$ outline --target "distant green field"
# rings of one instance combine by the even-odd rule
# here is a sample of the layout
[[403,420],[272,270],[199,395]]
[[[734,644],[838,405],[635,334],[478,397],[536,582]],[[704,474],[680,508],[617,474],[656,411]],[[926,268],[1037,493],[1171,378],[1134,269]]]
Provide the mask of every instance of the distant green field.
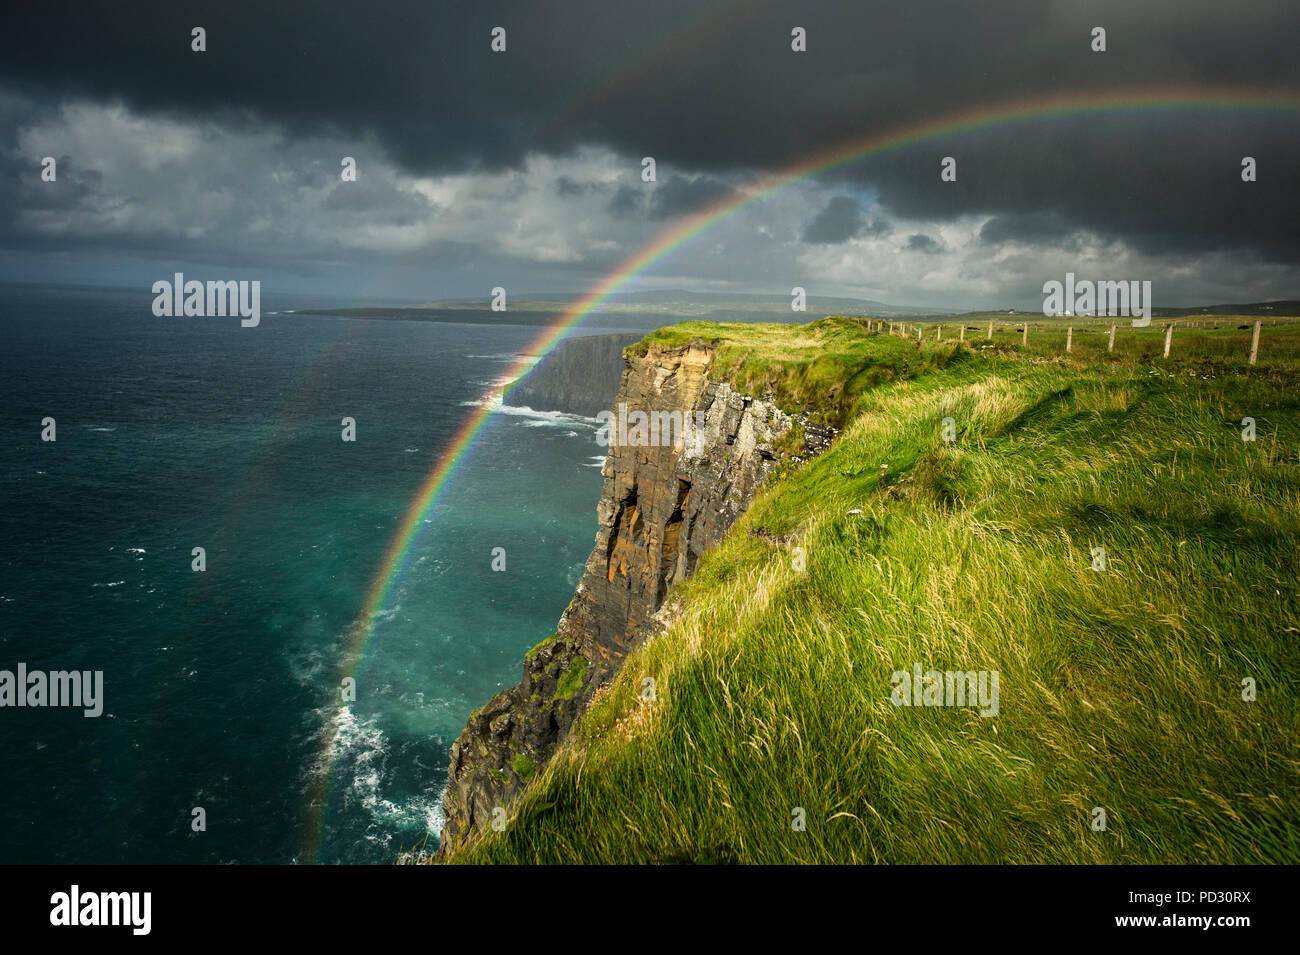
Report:
[[[1176,326],[1170,359],[1162,358],[1165,320],[1118,328],[1115,353],[1106,353],[1107,321],[1074,324],[1074,351],[1065,356],[1065,323],[1032,320],[1027,348],[1007,315],[987,343],[987,324],[958,344],[956,325],[923,325],[923,342],[867,330],[859,320],[829,319],[807,326],[686,324],[656,331],[649,340],[667,345],[702,338],[719,344],[713,371],[752,392],[769,391],[787,406],[815,406],[845,427],[832,449],[767,486],[728,536],[669,597],[680,609],[674,625],[632,655],[514,810],[504,833],[486,832],[452,856],[452,862],[1298,863],[1300,851],[1300,323],[1266,324],[1256,367],[1246,365],[1252,319],[1210,318],[1219,328]],[[997,715],[968,706],[897,706],[894,673],[922,670],[998,673]]]

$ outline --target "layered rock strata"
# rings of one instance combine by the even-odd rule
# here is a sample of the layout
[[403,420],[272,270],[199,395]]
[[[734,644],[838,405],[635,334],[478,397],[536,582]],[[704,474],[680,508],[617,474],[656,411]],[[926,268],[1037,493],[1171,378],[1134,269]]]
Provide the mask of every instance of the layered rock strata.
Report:
[[[634,411],[699,424],[694,430],[680,429],[668,441],[660,428],[658,445],[627,444],[608,447],[595,543],[572,601],[560,619],[556,635],[527,654],[522,681],[499,694],[473,714],[450,752],[450,778],[443,802],[445,820],[440,853],[492,821],[495,809],[507,811],[522,789],[552,755],[596,690],[614,677],[627,654],[638,645],[672,585],[692,574],[702,554],[722,538],[786,455],[797,460],[822,450],[834,436],[834,430],[781,412],[771,399],[747,397],[708,377],[714,349],[706,343],[694,342],[676,349],[650,348],[643,357],[628,353],[615,406],[632,418]],[[798,423],[803,441],[789,436]]]

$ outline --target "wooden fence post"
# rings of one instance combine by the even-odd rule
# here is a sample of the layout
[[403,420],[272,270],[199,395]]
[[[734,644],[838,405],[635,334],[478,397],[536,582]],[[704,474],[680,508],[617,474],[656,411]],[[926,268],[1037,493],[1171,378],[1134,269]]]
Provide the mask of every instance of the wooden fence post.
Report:
[[1112,325],[1109,335],[1108,352],[1113,352],[1114,348],[1116,328],[1118,326]]
[[1262,322],[1258,320],[1254,324],[1253,328],[1249,361],[1250,366],[1256,364],[1261,328]]
[[988,326],[987,339],[991,340],[993,332],[993,323],[994,322],[990,321]]
[[917,331],[917,335],[918,343],[922,338],[922,327],[918,325]]
[[936,341],[941,341],[941,333],[942,329],[940,325],[936,327]]
[[1166,332],[1163,357],[1168,358],[1170,354],[1173,330],[1173,323],[1171,322],[1166,327]]
[[964,342],[964,335],[965,327],[963,323],[959,335],[959,340]]
[[1027,321],[1023,330],[1022,343],[1022,347],[1027,346],[1028,325]]
[[1072,327],[1067,327],[1067,333],[1066,352],[1068,353],[1072,351]]

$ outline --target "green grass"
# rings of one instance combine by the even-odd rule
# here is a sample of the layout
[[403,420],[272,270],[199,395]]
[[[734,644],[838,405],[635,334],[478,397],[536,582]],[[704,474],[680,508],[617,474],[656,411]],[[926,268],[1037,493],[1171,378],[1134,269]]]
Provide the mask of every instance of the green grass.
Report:
[[[1300,420],[1290,328],[1268,329],[1254,370],[1214,355],[1165,359],[1017,354],[1015,343],[922,346],[832,319],[812,326],[674,326],[650,337],[661,346],[702,338],[720,344],[715,364],[749,387],[760,382],[796,401],[825,392],[847,425],[832,449],[766,488],[728,536],[670,596],[680,609],[673,626],[631,655],[617,681],[599,694],[553,760],[537,775],[502,833],[484,832],[452,857],[457,862],[846,862],[1193,863],[1300,862],[1300,599]],[[919,663],[925,669],[999,672],[999,713],[987,719],[971,708],[895,707],[890,675]],[[856,360],[884,362],[888,372],[852,390]],[[1243,417],[1256,420],[1257,440],[1242,441]],[[1259,687],[1254,703],[1241,699],[1247,676]],[[1095,806],[1106,812],[1106,831],[1091,828]],[[956,441],[942,440],[943,419],[954,419]],[[1091,569],[1098,546],[1107,552],[1106,571]],[[790,827],[796,807],[806,814],[806,831]],[[654,701],[642,699],[644,678],[655,680]]]
[[972,355],[952,342],[918,348],[912,341],[880,334],[867,334],[860,319],[829,317],[806,325],[686,322],[659,329],[627,350],[643,356],[650,347],[679,348],[693,341],[703,341],[716,348],[709,377],[728,381],[740,391],[754,395],[773,395],[779,406],[788,413],[810,411],[813,417],[838,427],[855,414],[861,396],[882,383],[916,376]]
[[[1082,362],[1159,365],[1172,365],[1206,374],[1247,370],[1251,336],[1256,316],[1191,316],[1171,318],[1152,317],[1150,326],[1135,329],[1128,319],[1094,318],[1047,319],[1031,316],[999,313],[966,317],[964,322],[905,323],[909,340],[915,342],[918,325],[926,342],[957,339],[964,327],[967,344],[976,351],[1024,357],[1059,358],[1066,356],[1067,329],[1072,329],[1071,358]],[[1260,318],[1263,324],[1256,368],[1295,367],[1300,351],[1300,320],[1290,317]],[[1162,358],[1167,324],[1175,325],[1169,360]],[[1116,330],[1114,351],[1108,351],[1109,333],[1113,324]],[[995,326],[992,338],[987,338],[989,321]],[[1029,329],[1027,344],[1022,344],[1026,322]]]
[[580,655],[575,655],[558,681],[554,700],[561,700],[570,699],[582,688],[583,682],[588,666],[586,658]]

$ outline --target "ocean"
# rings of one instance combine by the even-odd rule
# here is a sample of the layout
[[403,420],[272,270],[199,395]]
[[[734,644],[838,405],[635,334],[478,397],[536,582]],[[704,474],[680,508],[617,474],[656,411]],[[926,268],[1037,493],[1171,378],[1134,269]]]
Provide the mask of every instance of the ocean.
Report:
[[[0,863],[392,863],[404,849],[435,847],[449,749],[471,711],[519,678],[524,652],[551,634],[576,585],[592,543],[601,481],[594,420],[508,408],[493,415],[425,521],[405,571],[390,592],[357,676],[356,702],[339,711],[338,666],[385,550],[420,484],[473,404],[539,333],[536,327],[369,320],[267,312],[295,305],[264,298],[261,325],[243,329],[237,318],[155,318],[149,292],[0,285],[0,669],[103,671],[103,714],[95,719],[74,708],[0,708]],[[315,795],[323,795],[318,853],[308,860]],[[344,416],[356,419],[356,442],[340,440]],[[492,571],[492,553],[505,548],[506,571]],[[206,570],[192,570],[194,547],[205,549]],[[55,419],[55,442],[41,440],[46,417]]]

